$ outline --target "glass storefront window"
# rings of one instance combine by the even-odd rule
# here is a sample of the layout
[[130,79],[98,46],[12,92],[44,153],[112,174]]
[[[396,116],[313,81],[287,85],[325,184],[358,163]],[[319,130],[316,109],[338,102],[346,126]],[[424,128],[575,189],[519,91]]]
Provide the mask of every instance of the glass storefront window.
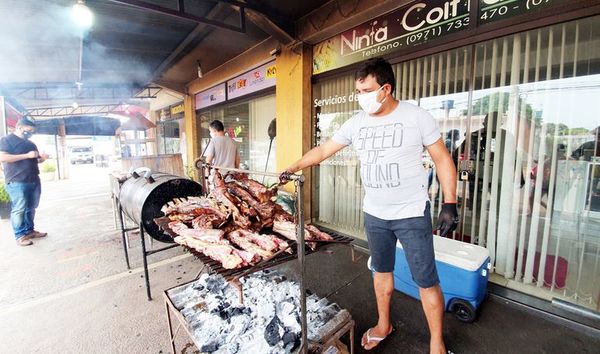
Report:
[[[459,172],[457,185],[461,222],[453,238],[487,247],[490,251],[494,267],[493,281],[548,299],[558,297],[597,310],[600,296],[600,161],[600,42],[600,17],[591,17],[493,40],[393,65],[397,81],[396,98],[411,101],[428,110],[436,119],[446,145],[451,151]],[[313,219],[324,226],[365,239],[362,223],[362,190],[356,157],[351,149],[345,149],[315,170],[313,193]],[[315,81],[313,88],[315,131],[315,145],[329,138],[338,127],[356,112],[358,106],[353,97],[354,83],[352,74]],[[432,215],[436,219],[443,198],[435,174],[435,167],[424,149],[423,166],[430,171],[430,196],[433,202]]]
[[159,122],[157,125],[157,131],[158,139],[157,137],[158,153],[161,154],[173,154],[180,153],[182,148],[181,144],[180,133],[180,124],[182,124],[182,120],[174,120],[170,121]]
[[[199,112],[197,116],[199,123],[198,128],[201,141],[199,146],[198,157],[203,153],[210,140],[208,127],[210,122],[217,119],[223,122],[225,129],[225,133],[237,143],[240,155],[240,168],[256,171],[264,171],[275,172],[276,168],[275,157],[276,137],[272,143],[267,132],[270,123],[275,117],[275,95],[269,95],[241,102],[227,104]],[[275,178],[267,178],[264,183],[269,184],[277,182]],[[262,176],[254,176],[257,180],[262,181]],[[270,144],[271,148],[269,153]]]

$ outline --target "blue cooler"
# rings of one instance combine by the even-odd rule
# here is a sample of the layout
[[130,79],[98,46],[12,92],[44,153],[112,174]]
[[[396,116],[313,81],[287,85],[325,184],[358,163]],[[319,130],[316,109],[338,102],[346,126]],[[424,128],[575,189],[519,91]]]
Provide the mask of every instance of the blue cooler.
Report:
[[[437,272],[440,280],[440,284],[444,297],[446,311],[452,312],[457,319],[464,322],[472,322],[476,317],[476,310],[484,299],[487,291],[487,283],[491,266],[488,249],[479,246],[434,235],[434,246]],[[402,245],[397,241],[394,275],[395,288],[400,291],[419,300],[419,288],[412,278]],[[369,257],[368,266],[370,270],[371,261]]]

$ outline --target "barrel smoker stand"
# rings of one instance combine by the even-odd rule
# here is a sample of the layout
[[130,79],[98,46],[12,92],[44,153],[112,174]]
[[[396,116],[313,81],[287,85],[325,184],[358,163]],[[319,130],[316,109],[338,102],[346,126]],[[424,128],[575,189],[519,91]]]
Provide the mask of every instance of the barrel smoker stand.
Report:
[[[148,301],[152,300],[150,287],[147,256],[173,248],[180,246],[175,243],[161,248],[150,250],[146,250],[146,239],[142,216],[139,217],[140,223],[133,227],[127,227],[125,221],[125,216],[134,223],[136,222],[125,214],[121,203],[121,199],[119,198],[115,201],[117,201],[119,219],[127,268],[131,270],[128,251],[128,240],[127,233],[134,230],[138,230],[141,242],[143,266],[147,297]],[[131,177],[135,179],[142,178],[141,172],[145,172],[144,177],[148,183],[154,183],[154,179],[152,176],[152,171],[147,168],[138,168],[132,172]],[[151,245],[153,245],[153,239],[150,238]]]
[[[144,276],[146,288],[147,298],[150,302],[152,299],[150,287],[148,267],[148,262],[147,257],[150,255],[167,250],[173,248],[178,247],[180,244],[172,244],[161,248],[155,249],[148,251],[146,249],[146,239],[143,224],[141,223],[135,227],[127,228],[124,223],[125,217],[121,205],[119,204],[118,210],[125,256],[128,271],[131,269],[129,259],[126,233],[137,229],[140,235],[142,250],[142,255],[144,272]],[[152,244],[152,239],[150,239],[150,240]]]

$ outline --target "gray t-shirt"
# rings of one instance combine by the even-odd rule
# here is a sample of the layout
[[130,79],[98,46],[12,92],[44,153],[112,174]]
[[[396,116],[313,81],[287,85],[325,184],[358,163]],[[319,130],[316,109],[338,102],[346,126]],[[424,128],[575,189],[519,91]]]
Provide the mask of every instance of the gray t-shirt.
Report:
[[381,117],[372,117],[362,111],[346,121],[332,138],[334,142],[345,145],[352,145],[358,155],[361,165],[361,176],[365,192],[363,211],[384,220],[392,220],[423,216],[426,203],[429,199],[427,191],[427,175],[422,162],[423,147],[434,143],[442,137],[434,119],[426,110],[405,102],[399,102],[397,108],[388,115]]
[[205,152],[204,156],[213,156],[212,165],[231,168],[235,168],[235,162],[237,154],[237,145],[230,137],[226,136],[217,136],[212,138]]

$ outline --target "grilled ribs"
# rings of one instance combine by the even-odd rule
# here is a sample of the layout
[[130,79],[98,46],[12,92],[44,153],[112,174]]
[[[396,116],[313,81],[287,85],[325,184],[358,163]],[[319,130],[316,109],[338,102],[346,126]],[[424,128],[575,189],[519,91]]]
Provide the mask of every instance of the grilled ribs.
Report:
[[[232,174],[227,184],[219,173],[215,173],[215,187],[207,197],[176,198],[161,209],[171,221],[167,226],[171,235],[178,235],[173,239],[178,243],[202,253],[219,262],[228,270],[256,264],[260,260],[272,257],[275,253],[283,250],[293,253],[286,239],[296,241],[296,224],[293,216],[272,200],[277,189],[269,189],[257,182],[248,178],[246,174]],[[329,235],[322,232],[312,225],[305,225],[305,239],[308,246],[315,251],[318,243],[310,241],[325,241],[334,239]],[[281,239],[270,232],[283,236]]]

